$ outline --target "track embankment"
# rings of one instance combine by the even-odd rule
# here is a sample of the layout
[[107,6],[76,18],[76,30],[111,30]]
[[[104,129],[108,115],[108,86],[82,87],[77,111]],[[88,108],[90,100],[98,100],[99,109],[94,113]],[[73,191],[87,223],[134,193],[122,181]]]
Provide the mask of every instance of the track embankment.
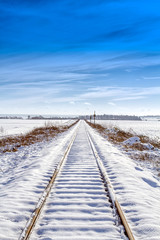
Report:
[[19,240],[32,239],[44,239],[65,240],[69,239],[84,240],[101,240],[128,239],[133,240],[134,238],[124,215],[116,197],[114,191],[102,162],[94,146],[91,135],[87,132],[85,123],[81,121],[78,128],[70,141],[63,157],[54,171],[52,176],[45,190],[19,239]]

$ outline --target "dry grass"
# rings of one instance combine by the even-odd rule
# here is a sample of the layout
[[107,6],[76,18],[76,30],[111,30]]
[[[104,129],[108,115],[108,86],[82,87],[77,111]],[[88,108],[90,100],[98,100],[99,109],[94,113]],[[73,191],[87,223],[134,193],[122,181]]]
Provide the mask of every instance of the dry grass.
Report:
[[137,136],[139,137],[142,143],[149,143],[155,147],[156,148],[160,148],[160,140],[158,139],[150,139],[149,137],[141,135]]
[[160,178],[160,161],[159,156],[154,154],[155,153],[143,151],[138,151],[134,152],[134,151],[128,156],[134,160],[136,160],[140,162],[144,162],[148,164],[150,165],[148,166],[153,166],[151,167],[157,170],[157,174]]
[[115,128],[113,129],[116,131],[112,132],[108,132],[108,140],[112,141],[114,143],[119,143],[124,141],[131,137],[133,137],[133,134],[132,134],[128,132],[122,131],[121,129]]
[[[89,122],[87,122],[90,126],[94,128],[101,134],[106,137],[111,142],[121,147],[121,149],[127,153],[133,160],[144,162],[144,161],[150,164],[153,168],[157,169],[157,176],[159,176],[160,178],[160,160],[159,156],[157,152],[153,150],[157,148],[160,149],[160,143],[159,139],[155,139],[155,140],[149,138],[149,137],[142,135],[138,135],[136,136],[140,138],[140,142],[135,143],[131,145],[120,144],[129,138],[135,136],[135,135],[130,132],[126,132],[116,127],[115,127],[111,129],[105,128],[102,126],[98,124],[94,124]],[[150,152],[146,144],[149,144],[150,143],[153,147],[152,152],[151,150]]]
[[102,133],[107,129],[102,126],[103,125],[98,124],[94,124],[87,121],[86,121],[91,127],[96,129],[100,132]]
[[[134,134],[130,132],[124,131],[121,129],[117,127],[114,127],[112,132],[111,129],[106,128],[98,124],[94,124],[89,122],[87,122],[90,126],[94,128],[99,132],[102,134],[107,136],[108,140],[115,144],[117,144],[121,143],[130,138],[135,136]],[[149,138],[149,137],[142,135],[136,135],[137,137],[141,138],[139,143],[135,143],[129,146],[130,145],[125,145],[126,148],[132,148],[132,149],[141,151],[148,150],[148,148],[143,144],[145,143],[149,143],[155,148],[159,148],[160,150],[160,143],[159,139],[154,139],[154,140]]]
[[134,135],[128,132],[126,132],[116,127],[114,127],[114,131],[110,131],[110,129],[104,127],[99,124],[94,124],[87,121],[87,122],[91,127],[96,129],[96,130],[102,134],[107,134],[108,140],[114,143],[117,143],[122,142],[129,138],[133,136]]
[[61,133],[67,130],[78,122],[79,121],[77,121],[72,124],[68,126],[62,126],[58,127],[52,126],[48,126],[36,128],[24,135],[22,135],[0,139],[0,152],[4,153],[5,152],[16,152],[18,149],[19,148],[23,146],[28,146],[32,144],[44,141],[48,141],[54,137],[59,133]]

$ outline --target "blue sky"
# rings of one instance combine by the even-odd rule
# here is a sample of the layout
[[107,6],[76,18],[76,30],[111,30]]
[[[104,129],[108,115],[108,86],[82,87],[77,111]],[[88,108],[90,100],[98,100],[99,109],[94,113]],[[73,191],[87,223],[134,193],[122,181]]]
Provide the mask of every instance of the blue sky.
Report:
[[7,114],[79,114],[91,114],[95,110],[97,114],[134,114],[138,115],[155,114],[160,114],[160,10],[160,2],[157,0],[132,0],[77,0],[0,0],[0,113]]

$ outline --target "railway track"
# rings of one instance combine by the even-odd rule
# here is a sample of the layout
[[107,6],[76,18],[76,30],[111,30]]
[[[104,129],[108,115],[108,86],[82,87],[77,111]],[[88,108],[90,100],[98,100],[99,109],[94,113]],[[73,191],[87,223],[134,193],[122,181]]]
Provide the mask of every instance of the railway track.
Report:
[[88,131],[84,122],[80,122],[79,127],[70,142],[63,157],[54,172],[45,190],[27,224],[19,238],[19,240],[35,239],[60,240],[70,239],[79,240],[95,240],[128,239],[133,240],[134,238],[132,233],[117,199],[102,162],[97,152],[93,143],[92,138]]

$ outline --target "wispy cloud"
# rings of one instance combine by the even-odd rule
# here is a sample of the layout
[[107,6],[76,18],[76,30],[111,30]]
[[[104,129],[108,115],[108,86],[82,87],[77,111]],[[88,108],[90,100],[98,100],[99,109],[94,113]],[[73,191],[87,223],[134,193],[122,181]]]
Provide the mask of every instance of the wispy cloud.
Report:
[[76,103],[74,101],[70,101],[69,103],[74,105]]
[[129,97],[125,96],[127,97],[121,97],[113,99],[113,101],[120,101],[133,100],[138,100],[146,98],[146,96],[130,96],[132,97],[128,96]]
[[[115,106],[115,110],[121,103],[121,109],[125,109],[126,104],[136,104],[145,100],[146,105],[151,103],[155,98],[158,103],[160,92],[160,46],[158,43],[160,32],[159,26],[160,20],[160,15],[159,10],[160,4],[157,0],[154,4],[152,2],[143,0],[139,1],[119,0],[95,0],[91,1],[55,0],[48,0],[44,1],[40,0],[1,0],[0,5],[0,96],[2,106],[4,111],[14,104],[20,109],[27,109],[27,104],[31,106],[35,106],[37,110],[44,106],[52,109],[61,109],[62,112],[69,108],[76,112],[77,108],[91,108],[94,106],[101,110]],[[137,8],[144,10],[137,12]]]
[[143,77],[143,79],[150,80],[155,80],[160,79],[160,76],[150,76],[148,77]]
[[80,97],[81,97],[84,99],[112,99],[112,102],[110,102],[108,103],[114,105],[113,101],[117,101],[132,100],[136,100],[140,99],[145,98],[152,95],[152,96],[159,95],[160,93],[160,87],[158,86],[156,87],[150,87],[146,88],[142,87],[143,88],[139,87],[134,88],[130,87],[99,87],[95,89],[88,89],[90,90],[86,93],[79,96]]
[[113,106],[117,105],[113,102],[108,102],[109,105]]
[[90,106],[91,104],[92,103],[86,102],[83,104]]

